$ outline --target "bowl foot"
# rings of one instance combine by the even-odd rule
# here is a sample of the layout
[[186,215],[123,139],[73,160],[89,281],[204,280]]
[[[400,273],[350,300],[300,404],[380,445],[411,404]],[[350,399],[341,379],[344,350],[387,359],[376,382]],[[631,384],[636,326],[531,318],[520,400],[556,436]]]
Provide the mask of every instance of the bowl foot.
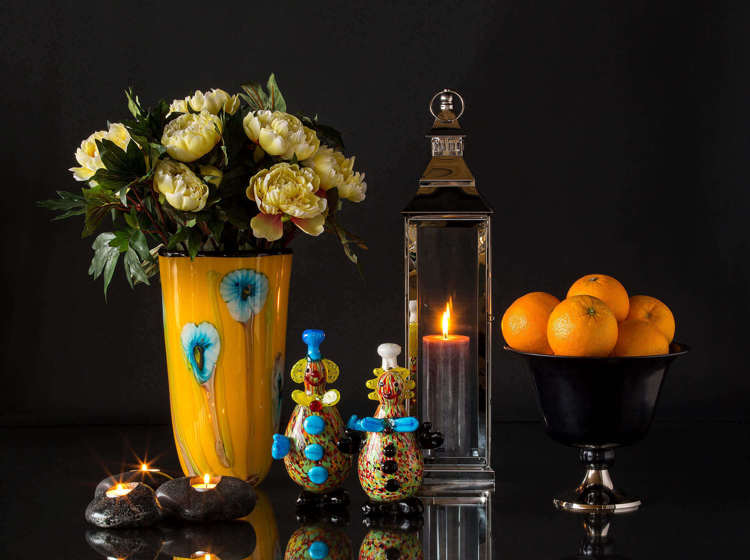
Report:
[[552,500],[556,508],[565,511],[579,513],[624,513],[636,511],[642,504],[639,498],[630,496],[619,490],[615,489],[608,469],[614,462],[614,451],[610,449],[603,449],[585,448],[580,451],[579,457],[586,466],[587,470],[583,480],[575,490]]

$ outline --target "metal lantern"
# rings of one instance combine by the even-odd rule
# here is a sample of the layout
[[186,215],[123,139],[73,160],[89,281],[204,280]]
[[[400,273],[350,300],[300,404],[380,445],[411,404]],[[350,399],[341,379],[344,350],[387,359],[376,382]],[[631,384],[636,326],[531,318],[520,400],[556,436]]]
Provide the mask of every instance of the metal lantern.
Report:
[[[416,194],[404,210],[406,341],[408,365],[417,384],[414,401],[410,402],[410,414],[418,416],[444,434],[444,444],[438,449],[425,451],[425,483],[483,487],[494,487],[494,473],[490,466],[491,390],[491,325],[492,319],[490,230],[492,209],[477,190],[475,180],[463,159],[465,134],[458,121],[464,109],[464,101],[458,93],[446,89],[434,95],[430,102],[430,112],[436,120],[427,136],[431,142],[432,157],[420,180]],[[454,109],[456,103],[461,104],[457,115]]]

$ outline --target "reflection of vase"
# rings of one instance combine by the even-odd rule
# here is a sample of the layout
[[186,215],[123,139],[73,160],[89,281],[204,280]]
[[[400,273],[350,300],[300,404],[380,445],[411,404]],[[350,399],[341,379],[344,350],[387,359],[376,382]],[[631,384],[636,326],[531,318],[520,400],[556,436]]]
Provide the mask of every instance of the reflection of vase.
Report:
[[256,547],[254,553],[250,556],[248,560],[280,560],[281,554],[277,524],[272,505],[268,495],[258,488],[256,491],[257,499],[256,505],[252,513],[243,519],[248,521],[254,526],[256,537]]
[[289,251],[261,254],[246,252],[221,255],[199,256],[192,260],[187,256],[171,253],[160,255],[159,260],[163,299],[163,313],[173,432],[182,468],[187,476],[206,473],[231,475],[256,484],[265,477],[270,467],[272,435],[279,430],[280,392],[284,362],[288,296],[292,257]]

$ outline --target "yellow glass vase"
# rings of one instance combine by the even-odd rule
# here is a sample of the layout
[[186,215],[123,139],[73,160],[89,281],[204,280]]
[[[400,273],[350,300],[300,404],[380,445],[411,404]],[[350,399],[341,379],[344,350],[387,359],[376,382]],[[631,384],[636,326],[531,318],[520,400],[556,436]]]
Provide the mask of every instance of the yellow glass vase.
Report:
[[271,464],[272,435],[279,430],[281,385],[283,378],[289,286],[292,263],[291,250],[268,253],[244,253],[198,256],[192,260],[187,256],[170,253],[160,255],[159,260],[163,300],[163,317],[173,432],[182,469],[188,477],[205,473],[234,476],[257,485],[266,476]]

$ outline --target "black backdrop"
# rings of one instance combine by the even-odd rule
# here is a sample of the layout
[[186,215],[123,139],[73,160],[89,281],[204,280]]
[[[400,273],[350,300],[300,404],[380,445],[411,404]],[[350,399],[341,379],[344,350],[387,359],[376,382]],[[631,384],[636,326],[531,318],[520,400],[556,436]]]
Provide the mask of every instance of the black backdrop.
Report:
[[[129,423],[169,422],[159,285],[130,290],[118,271],[106,304],[99,283],[87,278],[91,240],[79,240],[80,222],[49,223],[49,214],[32,203],[75,185],[67,170],[80,139],[127,114],[122,89],[133,84],[144,101],[184,96],[197,88],[236,90],[240,83],[276,73],[291,110],[315,112],[344,131],[348,148],[367,175],[368,198],[345,217],[372,247],[362,258],[365,280],[360,280],[333,239],[296,239],[286,361],[302,357],[301,331],[312,326],[327,329],[326,354],[342,365],[343,413],[371,409],[363,382],[377,361],[376,344],[402,338],[401,208],[405,205],[428,158],[426,101],[440,87],[457,88],[466,97],[467,160],[495,211],[494,238],[495,306],[500,313],[516,297],[532,289],[562,294],[576,277],[591,272],[614,274],[633,293],[647,293],[663,299],[676,313],[678,339],[694,346],[694,351],[675,366],[666,384],[658,413],[661,419],[747,419],[750,379],[745,362],[748,332],[748,175],[745,165],[750,130],[748,4],[669,2],[400,2],[138,2],[25,2],[10,0],[0,14],[2,143],[2,311],[0,417],[1,424]],[[532,386],[521,364],[504,355],[498,331],[494,351],[494,415],[499,420],[537,419]]]

